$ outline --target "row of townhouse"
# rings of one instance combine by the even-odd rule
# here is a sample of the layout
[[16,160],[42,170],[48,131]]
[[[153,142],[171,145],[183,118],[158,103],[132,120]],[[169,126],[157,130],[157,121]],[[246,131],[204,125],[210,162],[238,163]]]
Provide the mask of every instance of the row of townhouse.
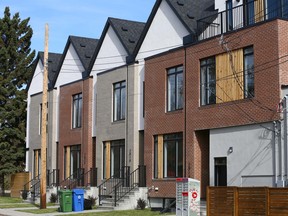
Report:
[[[176,199],[175,179],[181,177],[187,177],[201,180],[201,197],[206,198],[206,187],[210,185],[221,186],[229,185],[242,186],[287,186],[287,163],[287,128],[284,124],[279,101],[286,95],[288,82],[287,70],[288,34],[288,0],[282,0],[157,0],[146,23],[109,18],[99,40],[73,36],[69,37],[63,54],[49,53],[49,76],[47,170],[59,170],[60,181],[78,176],[79,168],[84,172],[97,167],[97,185],[107,178],[123,178],[122,167],[129,167],[130,172],[145,164],[146,169],[146,184],[150,200],[153,205],[161,207],[166,199]],[[36,61],[34,74],[28,87],[27,130],[27,152],[26,169],[31,172],[33,179],[40,174],[41,120],[41,108],[43,69],[43,53],[39,53]]]

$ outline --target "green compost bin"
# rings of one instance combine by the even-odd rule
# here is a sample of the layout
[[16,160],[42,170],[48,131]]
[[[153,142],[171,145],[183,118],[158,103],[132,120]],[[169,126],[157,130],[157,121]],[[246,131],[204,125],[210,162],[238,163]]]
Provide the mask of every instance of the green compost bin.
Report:
[[72,212],[72,191],[70,190],[59,190],[59,197],[60,207],[59,211],[62,212]]

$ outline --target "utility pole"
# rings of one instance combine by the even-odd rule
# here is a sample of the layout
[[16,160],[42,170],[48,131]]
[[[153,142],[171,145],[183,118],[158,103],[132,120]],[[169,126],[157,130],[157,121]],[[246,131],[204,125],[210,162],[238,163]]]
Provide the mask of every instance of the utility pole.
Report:
[[48,24],[46,24],[45,27],[45,38],[44,59],[44,67],[43,82],[43,86],[42,107],[42,111],[41,140],[41,170],[40,189],[40,208],[42,209],[46,209],[46,157],[47,137],[47,130],[46,132],[47,126],[47,104],[48,84]]

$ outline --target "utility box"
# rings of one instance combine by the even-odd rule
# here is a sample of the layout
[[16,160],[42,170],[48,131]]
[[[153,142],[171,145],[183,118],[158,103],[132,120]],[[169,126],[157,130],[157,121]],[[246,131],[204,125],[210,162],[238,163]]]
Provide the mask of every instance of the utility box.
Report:
[[72,191],[70,190],[59,190],[59,196],[60,208],[60,212],[71,212],[72,210]]
[[176,181],[176,216],[199,216],[200,214],[200,181],[190,178],[177,178]]

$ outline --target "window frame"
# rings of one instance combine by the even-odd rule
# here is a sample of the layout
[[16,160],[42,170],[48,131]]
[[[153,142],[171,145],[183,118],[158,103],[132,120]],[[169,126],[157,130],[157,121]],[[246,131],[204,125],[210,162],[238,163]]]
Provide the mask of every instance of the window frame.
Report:
[[72,128],[74,129],[83,127],[82,126],[82,119],[83,101],[83,97],[82,93],[79,93],[72,96]]
[[[216,104],[216,61],[215,56],[211,56],[200,60],[200,102],[201,106],[211,105],[212,104]],[[209,70],[210,66],[213,66],[214,64],[214,82],[212,78],[212,80],[214,85],[214,93],[213,100],[210,101],[209,99],[213,93],[209,94],[210,91],[211,93],[210,86],[208,85],[211,81],[208,81]],[[203,84],[203,75],[205,75],[205,81]],[[201,63],[204,61],[205,61],[205,63]],[[203,67],[205,71],[203,72]],[[211,62],[208,61],[211,60]]]
[[[113,84],[113,122],[121,121],[126,119],[126,99],[127,95],[126,90],[126,82],[125,80]],[[119,97],[116,97],[116,95],[119,90]],[[124,98],[124,102],[123,100]]]
[[[255,95],[255,85],[254,68],[254,50],[253,46],[251,46],[243,48],[243,73],[244,87],[243,85],[244,93],[244,99],[251,98],[253,98]],[[246,80],[248,80],[247,78],[249,75],[249,73],[253,74],[253,75],[252,79],[248,79],[251,80],[253,80],[253,92],[251,93],[249,89],[249,81]],[[246,68],[246,58],[252,57],[253,65],[251,68]],[[247,73],[248,71],[248,75]]]
[[[166,102],[167,112],[171,112],[184,109],[183,108],[184,100],[183,101],[184,91],[184,72],[183,65],[178,65],[180,66],[172,67],[166,70],[166,74],[167,80],[166,85],[167,83],[166,98]],[[170,78],[174,78],[171,89],[169,88],[171,85],[169,81],[170,81]],[[174,100],[172,97],[171,99],[172,95],[171,91],[174,92]],[[181,86],[178,82],[179,82],[179,79],[181,83],[181,78],[182,80]],[[174,89],[173,87],[174,84]],[[182,90],[182,94],[181,92]],[[174,103],[174,107],[173,105]]]

